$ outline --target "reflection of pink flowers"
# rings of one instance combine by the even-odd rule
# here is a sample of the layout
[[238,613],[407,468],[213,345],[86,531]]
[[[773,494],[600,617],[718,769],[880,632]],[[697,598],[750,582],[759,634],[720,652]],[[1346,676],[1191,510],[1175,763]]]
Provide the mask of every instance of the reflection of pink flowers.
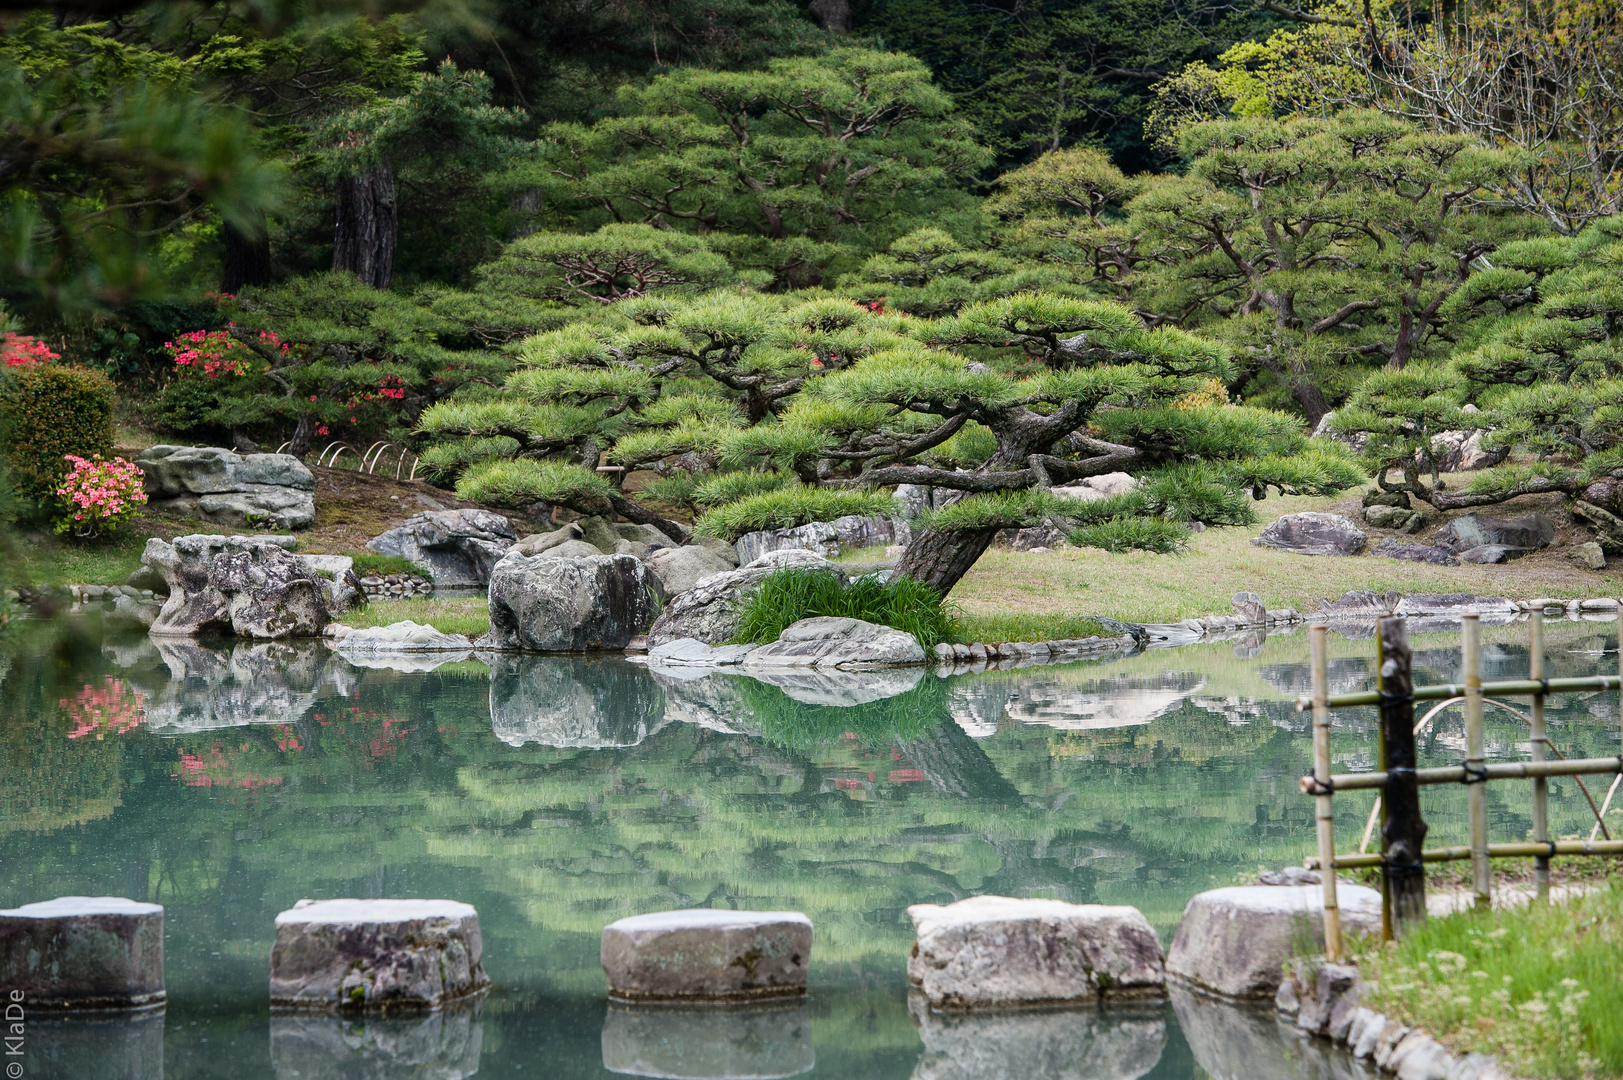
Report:
[[234,775],[233,764],[226,754],[223,745],[216,743],[208,754],[182,753],[179,764],[179,772],[171,774],[172,778],[181,779],[187,786],[200,787],[233,787],[252,790],[267,786],[281,785],[284,779],[280,776],[266,777],[251,773],[240,776]]
[[70,740],[92,735],[100,741],[108,731],[122,735],[144,722],[144,696],[117,679],[105,676],[100,688],[86,683],[74,697],[60,699],[59,703],[74,726],[67,736]]

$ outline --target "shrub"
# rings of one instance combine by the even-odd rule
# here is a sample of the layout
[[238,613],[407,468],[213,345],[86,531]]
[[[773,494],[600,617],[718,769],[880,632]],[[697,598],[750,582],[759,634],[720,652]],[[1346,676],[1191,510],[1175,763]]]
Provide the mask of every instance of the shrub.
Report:
[[41,504],[50,500],[66,471],[68,455],[86,458],[105,457],[111,454],[113,435],[113,385],[105,374],[76,366],[49,364],[33,364],[6,368],[0,378],[0,430],[0,454],[9,466],[14,489],[19,498]]
[[147,502],[143,471],[133,463],[117,457],[107,461],[98,456],[91,460],[74,455],[66,455],[70,469],[55,493],[60,509],[54,531],[86,539],[112,534],[137,513],[137,508]]
[[401,557],[385,555],[369,551],[351,553],[354,573],[359,576],[397,574],[424,575],[422,568]]
[[733,640],[738,643],[764,644],[777,640],[785,628],[800,620],[813,617],[852,617],[911,633],[926,650],[953,637],[952,610],[934,588],[906,576],[885,582],[866,576],[842,587],[839,574],[823,569],[785,568],[768,575],[743,601],[741,624]]

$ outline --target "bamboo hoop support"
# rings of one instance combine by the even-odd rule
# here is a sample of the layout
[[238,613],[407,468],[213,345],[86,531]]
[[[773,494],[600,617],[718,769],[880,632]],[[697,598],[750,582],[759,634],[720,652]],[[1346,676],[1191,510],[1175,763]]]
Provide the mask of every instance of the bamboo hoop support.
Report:
[[[1320,859],[1326,868],[1321,874],[1321,887],[1326,957],[1333,962],[1340,960],[1342,952],[1341,934],[1335,865],[1333,796],[1329,791],[1316,798],[1316,827]],[[1330,712],[1326,703],[1328,696],[1327,657],[1327,626],[1321,621],[1316,621],[1309,629],[1312,663],[1314,775],[1326,782],[1331,775],[1330,732]]]

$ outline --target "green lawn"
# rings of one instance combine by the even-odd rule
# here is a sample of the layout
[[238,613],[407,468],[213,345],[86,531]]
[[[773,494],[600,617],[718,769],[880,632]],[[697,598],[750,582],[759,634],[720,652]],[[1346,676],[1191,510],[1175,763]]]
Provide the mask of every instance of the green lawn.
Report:
[[485,599],[478,597],[439,599],[431,597],[371,601],[363,608],[346,614],[338,621],[357,629],[382,626],[405,620],[433,626],[443,633],[482,636],[489,628],[488,606]]

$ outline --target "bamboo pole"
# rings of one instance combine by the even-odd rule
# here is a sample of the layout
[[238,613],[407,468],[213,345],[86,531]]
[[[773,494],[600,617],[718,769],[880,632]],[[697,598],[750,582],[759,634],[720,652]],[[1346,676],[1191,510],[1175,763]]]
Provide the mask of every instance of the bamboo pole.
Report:
[[1388,615],[1378,621],[1377,628],[1381,724],[1388,779],[1381,796],[1386,820],[1383,830],[1383,937],[1395,941],[1426,921],[1424,865],[1421,857],[1427,826],[1421,815],[1418,786],[1415,781],[1414,703],[1412,696],[1412,654],[1407,637],[1406,619]]
[[[1534,694],[1530,713],[1530,726],[1531,730],[1530,755],[1533,763],[1545,760],[1548,741],[1545,712],[1545,698],[1543,694]],[[1549,839],[1547,810],[1548,794],[1548,778],[1535,776],[1533,780],[1532,821],[1534,843],[1547,844]],[[1545,672],[1543,617],[1541,612],[1532,612],[1529,626],[1530,650],[1529,676],[1533,680],[1542,682]],[[1535,857],[1534,874],[1536,899],[1548,900],[1550,884],[1550,857],[1546,854]]]
[[[1555,760],[1540,762],[1503,762],[1489,763],[1482,768],[1489,780],[1524,779],[1539,776],[1549,777],[1623,773],[1623,754],[1615,757]],[[1328,786],[1337,792],[1386,788],[1389,778],[1388,772],[1378,772],[1333,775]],[[1465,765],[1439,767],[1414,770],[1415,782],[1421,786],[1452,783],[1464,783],[1467,777]],[[1317,780],[1311,775],[1299,779],[1299,787],[1303,794],[1316,795],[1320,793]]]
[[[1316,798],[1316,825],[1320,861],[1327,868],[1320,872],[1326,958],[1333,962],[1341,958],[1341,932],[1334,860],[1334,826],[1333,793],[1327,790]],[[1331,774],[1330,735],[1330,712],[1326,703],[1328,698],[1327,657],[1327,629],[1323,621],[1316,621],[1309,629],[1312,667],[1314,774],[1322,782],[1327,782]]]
[[1466,689],[1464,706],[1467,744],[1466,773],[1470,844],[1474,854],[1472,860],[1472,885],[1475,906],[1483,910],[1491,907],[1491,873],[1489,863],[1486,812],[1486,784],[1481,670],[1480,616],[1473,611],[1462,615],[1462,657]]
[[[1540,844],[1527,842],[1493,843],[1488,846],[1489,857],[1537,857],[1541,855],[1568,856],[1600,856],[1623,855],[1623,840],[1605,841],[1557,841]],[[1383,856],[1377,853],[1355,853],[1335,856],[1334,865],[1339,869],[1355,869],[1381,866]],[[1473,857],[1473,849],[1467,846],[1425,850],[1422,855],[1424,862],[1460,861]],[[1304,859],[1304,868],[1318,870],[1322,864],[1318,857]]]
[[[1501,697],[1530,696],[1537,693],[1557,694],[1596,691],[1619,691],[1623,699],[1623,663],[1620,663],[1620,675],[1579,677],[1550,679],[1544,684],[1528,679],[1481,683],[1483,695]],[[1440,684],[1415,688],[1412,695],[1414,701],[1431,701],[1464,696],[1464,684]],[[1380,691],[1331,695],[1327,703],[1330,708],[1377,706],[1381,704]],[[1311,697],[1300,696],[1296,707],[1299,712],[1311,711]]]

